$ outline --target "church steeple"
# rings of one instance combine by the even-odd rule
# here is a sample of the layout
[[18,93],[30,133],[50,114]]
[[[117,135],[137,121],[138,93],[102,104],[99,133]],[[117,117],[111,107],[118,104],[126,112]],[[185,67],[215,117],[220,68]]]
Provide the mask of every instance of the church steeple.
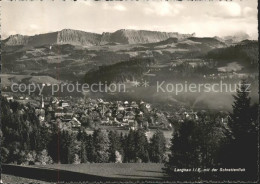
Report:
[[42,94],[41,104],[41,108],[44,108],[44,99]]

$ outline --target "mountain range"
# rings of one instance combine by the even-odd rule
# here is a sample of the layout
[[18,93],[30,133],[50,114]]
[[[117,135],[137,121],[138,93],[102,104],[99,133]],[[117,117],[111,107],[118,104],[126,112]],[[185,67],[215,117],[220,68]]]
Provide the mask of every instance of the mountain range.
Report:
[[[217,37],[195,37],[195,34],[183,34],[175,32],[164,32],[141,30],[134,30],[122,29],[111,33],[105,32],[101,34],[87,32],[69,29],[65,29],[60,31],[31,36],[17,35],[13,35],[2,41],[2,53],[3,73],[17,73],[28,75],[33,73],[39,75],[46,75],[56,77],[56,64],[60,63],[58,66],[64,75],[60,79],[74,80],[77,75],[80,79],[87,72],[100,66],[106,65],[112,65],[121,62],[128,61],[132,59],[145,58],[154,58],[160,64],[168,64],[179,58],[195,58],[200,57],[215,49],[224,49],[231,45],[242,44],[239,41],[249,37],[245,34],[236,34],[232,36],[223,38]],[[250,48],[256,48],[254,43],[252,47],[252,43],[244,40],[243,44],[247,44],[242,48],[247,48],[250,44]],[[247,58],[249,54],[244,54],[242,58]],[[217,55],[221,54],[218,50]],[[218,57],[215,53],[214,58]],[[232,56],[233,60],[237,58]],[[250,53],[255,53],[250,50]],[[70,76],[67,71],[70,71]]]
[[[22,35],[18,34],[9,36],[9,37],[1,42],[6,46],[20,46],[20,45],[33,47],[37,46],[57,44],[67,44],[85,46],[97,46],[109,44],[139,44],[154,43],[166,40],[170,38],[175,38],[178,40],[182,40],[191,37],[195,37],[195,33],[189,34],[183,34],[176,32],[165,32],[155,31],[141,30],[121,29],[114,32],[104,32],[101,34],[94,33],[76,30],[70,29],[64,29],[59,31],[42,34],[31,36]],[[222,42],[230,44],[239,42],[250,38],[248,34],[244,33],[238,33],[232,36],[218,37],[213,37]]]
[[43,34],[32,36],[17,35],[13,35],[4,40],[3,39],[3,43],[8,46],[26,45],[27,46],[36,46],[56,44],[66,44],[86,46],[103,45],[110,43],[123,44],[133,44],[148,43],[159,42],[165,40],[169,38],[173,38],[182,39],[195,36],[195,34],[182,34],[175,32],[160,32],[156,31],[136,30],[121,29],[111,33],[107,32],[100,34],[81,31],[69,29],[65,29],[60,31]]

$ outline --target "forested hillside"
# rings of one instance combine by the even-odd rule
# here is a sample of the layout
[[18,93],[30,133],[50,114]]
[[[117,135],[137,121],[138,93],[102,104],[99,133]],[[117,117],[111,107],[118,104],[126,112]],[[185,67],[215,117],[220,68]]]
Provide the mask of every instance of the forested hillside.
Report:
[[209,52],[206,57],[209,58],[219,60],[231,61],[234,60],[238,62],[242,65],[252,70],[252,69],[256,69],[258,64],[258,56],[259,50],[258,41],[253,41],[245,40],[234,46],[226,47],[228,48],[223,48],[215,49]]

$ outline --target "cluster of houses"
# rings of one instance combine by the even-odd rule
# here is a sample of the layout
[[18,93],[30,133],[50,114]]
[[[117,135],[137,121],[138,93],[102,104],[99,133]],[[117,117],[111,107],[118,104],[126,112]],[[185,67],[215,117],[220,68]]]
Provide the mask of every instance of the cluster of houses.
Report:
[[195,111],[183,108],[173,113],[169,113],[163,112],[153,107],[148,103],[142,101],[138,102],[134,101],[112,101],[108,102],[101,99],[87,99],[79,98],[78,100],[62,99],[52,98],[47,105],[42,97],[41,107],[37,111],[40,121],[60,121],[59,125],[62,127],[67,128],[77,129],[81,127],[93,128],[97,126],[111,126],[120,127],[124,129],[130,129],[134,130],[140,128],[150,129],[154,128],[167,129],[167,130],[172,129],[172,124],[177,121],[178,122],[184,122],[184,120],[199,120],[199,117]]
[[159,111],[152,108],[150,104],[142,101],[138,102],[134,101],[122,101],[108,102],[101,99],[84,99],[80,98],[76,101],[68,98],[58,99],[54,97],[42,97],[40,100],[40,104],[35,110],[36,115],[38,116],[40,121],[45,122],[53,122],[60,121],[59,125],[63,128],[68,128],[77,129],[82,126],[86,127],[105,126],[114,126],[121,127],[127,129],[149,128],[150,123],[158,125],[158,128],[162,127],[166,128],[171,127],[170,123],[163,125],[152,118],[146,118],[151,114],[152,116],[156,116],[156,113],[160,115]]
[[204,75],[204,78],[216,80],[223,79],[221,80],[226,79],[243,79],[247,78],[256,79],[258,78],[258,74],[254,73],[238,73],[233,71],[231,72],[223,72],[216,74],[214,74]]
[[[125,129],[132,129],[134,130],[139,128],[152,129],[172,129],[172,125],[177,122],[178,123],[184,122],[186,120],[199,120],[199,116],[197,112],[183,108],[181,108],[177,111],[171,113],[167,112],[163,112],[153,107],[148,103],[141,101],[138,102],[134,101],[112,101],[108,102],[101,99],[63,97],[63,98],[37,96],[33,101],[38,101],[32,104],[35,108],[35,113],[39,119],[40,122],[50,125],[51,122],[59,125],[61,129],[68,129],[77,130],[82,127],[89,128],[94,128],[97,126],[113,126]],[[13,100],[13,97],[9,95],[2,95],[9,100]],[[226,121],[225,115],[220,121],[223,123]]]
[[162,65],[163,64],[159,65],[160,64],[149,66],[149,70],[143,75],[153,77],[157,75],[157,72],[162,71],[169,72],[167,71],[175,72],[179,72],[174,69],[178,66],[184,65],[191,68],[203,67],[207,67],[211,69],[215,68],[219,71],[215,73],[207,74],[203,75],[204,78],[215,80],[234,79],[239,79],[248,78],[257,79],[259,74],[255,73],[244,73],[233,71],[228,71],[221,69],[226,67],[221,67],[217,68],[217,61],[215,61],[211,59],[206,61],[207,60],[199,59],[179,59],[179,58],[171,61],[171,63]]

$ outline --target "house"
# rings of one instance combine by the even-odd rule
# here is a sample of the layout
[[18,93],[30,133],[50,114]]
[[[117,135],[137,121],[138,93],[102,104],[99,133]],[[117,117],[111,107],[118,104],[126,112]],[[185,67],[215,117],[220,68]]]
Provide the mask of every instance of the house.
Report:
[[149,110],[151,110],[151,105],[150,104],[146,104],[145,107]]
[[105,118],[101,120],[101,124],[106,125],[107,124],[111,124],[110,120],[108,119],[110,118]]
[[128,122],[128,118],[126,117],[125,117],[122,119],[123,123]]
[[57,98],[55,97],[54,97],[51,102],[53,104],[58,104],[59,102]]
[[13,101],[13,96],[7,96],[6,98],[9,102],[10,100]]
[[106,117],[112,117],[112,113],[111,110],[108,110],[105,114]]
[[48,112],[52,112],[53,110],[52,106],[49,106],[47,109]]
[[128,107],[129,106],[129,102],[127,101],[125,101],[124,104],[124,106]]
[[121,120],[125,117],[124,116],[122,113],[118,113],[116,116],[116,119]]
[[121,127],[129,128],[127,127],[129,127],[129,124],[127,123],[121,123]]
[[35,115],[38,116],[38,115],[45,116],[45,110],[43,109],[35,109]]
[[133,111],[129,111],[128,113],[127,111],[125,115],[130,119],[134,119],[135,117],[135,113]]
[[130,111],[125,113],[127,116],[131,115],[135,116],[135,112],[134,111]]
[[68,123],[70,123],[72,128],[80,128],[81,126],[81,125],[80,121],[76,118],[75,117]]
[[70,122],[73,118],[73,114],[65,113],[64,112],[62,119],[63,122]]
[[57,117],[61,117],[65,114],[62,112],[55,112],[54,116]]
[[130,106],[130,107],[134,108],[138,108],[139,107],[137,103],[134,101],[133,101]]
[[41,122],[45,120],[45,117],[40,115],[39,118],[40,123]]
[[116,110],[120,111],[124,111],[126,109],[122,106],[118,106],[118,109]]
[[69,107],[69,103],[65,102],[63,102],[61,103],[61,107],[65,108],[63,107]]
[[195,120],[198,120],[199,119],[196,112],[192,112],[191,114],[191,118]]
[[127,112],[131,112],[132,111],[132,107],[126,107],[125,110]]
[[113,123],[115,126],[119,126],[122,125],[115,117]]
[[138,116],[142,117],[143,116],[143,112],[141,110],[138,115]]
[[97,100],[99,103],[103,103],[104,102],[103,99],[99,98],[101,99],[97,99]]

